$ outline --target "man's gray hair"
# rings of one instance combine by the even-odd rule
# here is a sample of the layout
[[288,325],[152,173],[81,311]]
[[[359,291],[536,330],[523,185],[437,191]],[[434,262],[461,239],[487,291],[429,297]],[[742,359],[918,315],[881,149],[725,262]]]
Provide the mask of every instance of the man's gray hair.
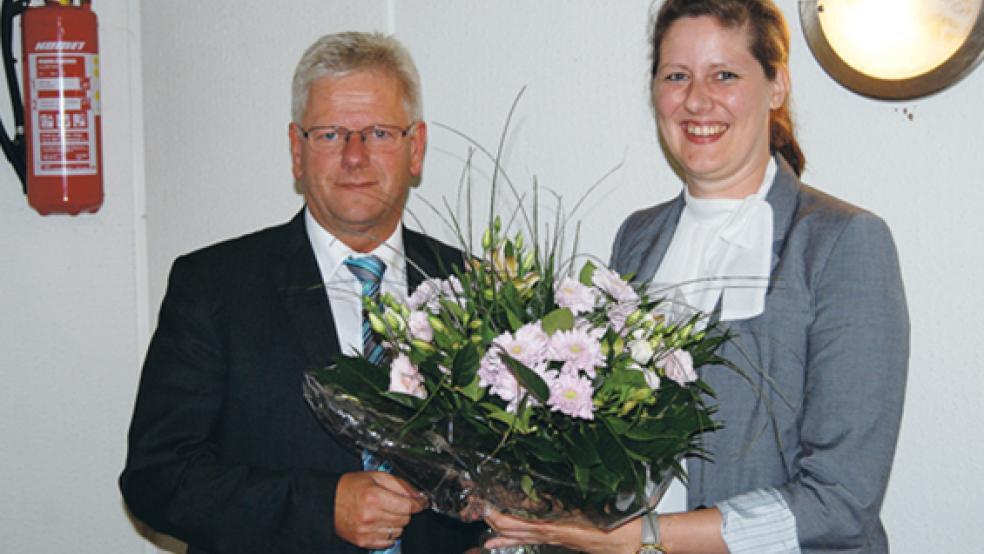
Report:
[[291,113],[293,121],[299,125],[306,107],[310,88],[313,82],[322,77],[340,77],[362,70],[376,70],[385,72],[396,78],[400,85],[406,111],[413,121],[421,121],[422,111],[419,74],[410,54],[398,40],[391,36],[380,33],[354,32],[343,32],[323,36],[310,46],[302,56],[295,71],[292,83],[292,102]]

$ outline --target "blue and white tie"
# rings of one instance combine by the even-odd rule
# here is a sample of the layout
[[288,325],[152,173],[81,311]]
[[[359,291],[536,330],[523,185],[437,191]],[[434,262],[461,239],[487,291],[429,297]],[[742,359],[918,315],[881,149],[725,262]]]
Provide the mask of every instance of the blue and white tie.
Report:
[[[347,267],[355,276],[362,286],[362,297],[368,297],[378,303],[380,296],[380,287],[386,268],[385,263],[375,255],[356,258],[348,257],[344,262]],[[363,353],[370,362],[376,364],[385,363],[386,352],[371,327],[365,308],[363,306],[362,331]],[[392,468],[384,461],[379,459],[370,452],[363,450],[362,455],[363,468],[367,471],[381,471],[390,472]],[[388,549],[372,551],[374,554],[400,554],[401,550],[400,541],[398,540]]]
[[[362,289],[361,293],[363,298],[367,297],[378,303],[380,296],[380,287],[386,268],[385,263],[375,255],[356,258],[348,257],[344,262],[347,267],[360,282]],[[365,308],[363,308],[362,335],[363,353],[370,362],[376,364],[382,363],[385,356],[385,351],[382,345],[372,330]]]

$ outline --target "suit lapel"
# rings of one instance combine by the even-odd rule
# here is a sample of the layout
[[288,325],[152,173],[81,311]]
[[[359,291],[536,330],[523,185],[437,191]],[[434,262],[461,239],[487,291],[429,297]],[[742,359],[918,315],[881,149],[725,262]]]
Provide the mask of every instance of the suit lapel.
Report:
[[664,212],[661,219],[653,222],[652,229],[652,240],[645,252],[641,253],[639,266],[634,281],[638,283],[649,283],[655,275],[667,251],[677,226],[684,204],[682,192]]
[[442,267],[446,264],[438,249],[438,242],[429,239],[423,235],[404,227],[403,236],[405,254],[407,266],[407,276],[408,294],[413,292],[425,279],[433,277],[443,278],[451,273],[452,267]]
[[800,182],[792,169],[781,155],[776,155],[777,173],[766,199],[773,209],[773,235],[771,271],[774,276],[778,262],[797,207]]
[[287,234],[283,249],[274,253],[275,275],[274,280],[280,300],[292,323],[294,335],[299,338],[310,368],[327,365],[340,350],[337,334],[322,278],[306,232],[302,210],[286,227]]

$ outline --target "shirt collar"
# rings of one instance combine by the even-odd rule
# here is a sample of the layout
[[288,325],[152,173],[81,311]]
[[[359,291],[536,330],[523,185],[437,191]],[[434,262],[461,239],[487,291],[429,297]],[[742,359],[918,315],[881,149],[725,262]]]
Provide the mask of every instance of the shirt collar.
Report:
[[372,251],[367,253],[356,252],[324,228],[314,219],[309,210],[305,208],[305,226],[323,278],[327,282],[333,281],[335,275],[349,256],[356,257],[366,256],[370,254],[376,255],[386,264],[387,270],[384,275],[384,281],[405,281],[406,268],[403,237],[403,228],[402,221],[398,223],[392,234]]

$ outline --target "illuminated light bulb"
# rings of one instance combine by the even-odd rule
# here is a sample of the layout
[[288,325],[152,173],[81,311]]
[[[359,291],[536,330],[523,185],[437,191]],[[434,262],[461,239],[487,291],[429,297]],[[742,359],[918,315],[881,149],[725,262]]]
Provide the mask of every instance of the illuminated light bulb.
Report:
[[830,46],[843,61],[855,70],[875,78],[889,80],[906,79],[924,74],[941,65],[956,52],[969,36],[981,8],[980,2],[969,0],[821,0],[820,24]]

